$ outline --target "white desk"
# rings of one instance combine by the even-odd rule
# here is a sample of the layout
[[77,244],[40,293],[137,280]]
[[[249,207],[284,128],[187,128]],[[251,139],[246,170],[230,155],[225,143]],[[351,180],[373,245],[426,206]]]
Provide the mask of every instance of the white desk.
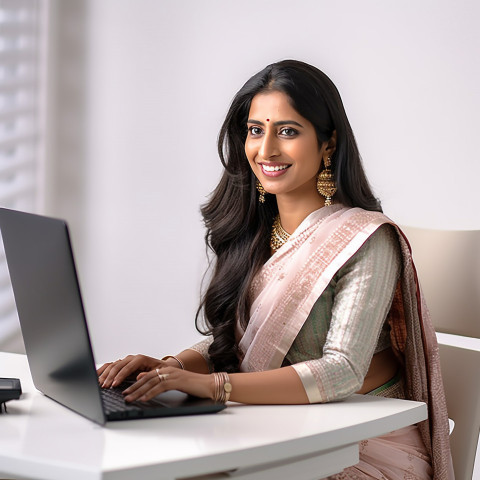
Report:
[[206,478],[219,478],[212,473],[235,470],[233,477],[238,480],[283,479],[317,479],[340,471],[358,461],[358,442],[425,419],[427,415],[426,405],[422,403],[357,395],[343,402],[319,405],[291,406],[250,406],[234,404],[218,414],[208,415],[114,422],[103,428],[57,404],[36,391],[33,385],[25,355],[0,353],[0,377],[17,377],[21,379],[24,394],[20,400],[7,402],[8,414],[0,414],[0,477],[13,477],[55,480],[89,480],[97,479],[120,480],[169,480],[210,474]]

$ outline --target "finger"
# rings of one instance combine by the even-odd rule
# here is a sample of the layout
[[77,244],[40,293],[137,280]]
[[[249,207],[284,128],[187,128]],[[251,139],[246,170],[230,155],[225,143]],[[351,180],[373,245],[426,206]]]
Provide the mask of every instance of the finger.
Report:
[[143,355],[129,355],[123,360],[116,362],[114,367],[110,370],[108,375],[106,378],[106,386],[117,386],[133,374],[140,371],[149,371],[158,366],[163,366],[164,362],[154,358]]
[[151,399],[160,393],[168,390],[167,383],[167,375],[158,375],[156,371],[152,371],[147,374],[140,380],[124,391],[126,401],[131,402],[136,400],[147,401]]
[[110,366],[110,368],[107,368],[103,376],[103,380],[102,388],[109,388],[115,386],[119,384],[127,377],[130,370],[135,371],[135,367],[129,366],[131,362],[131,357],[129,356],[124,359],[113,362]]
[[163,369],[167,367],[172,367],[167,362],[160,360],[159,359],[158,363],[147,371],[139,373],[136,378],[138,380],[142,378],[146,375],[151,371],[153,371],[157,368],[159,369]]
[[107,363],[103,365],[97,369],[97,375],[99,376],[104,372],[107,367],[111,365],[111,363]]
[[119,365],[119,370],[113,378],[112,383],[112,387],[118,386],[139,369],[138,362],[134,360],[127,363]]
[[[158,368],[142,375],[142,378],[133,385],[124,391],[124,394],[134,399],[139,399],[142,401],[146,401],[165,391],[175,388],[173,383],[171,381],[172,374],[175,370],[174,368],[169,367],[165,368]],[[167,379],[169,380],[167,384]]]
[[134,393],[138,393],[142,389],[143,393],[145,390],[145,384],[152,388],[158,385],[164,379],[159,377],[161,374],[158,368],[157,369],[142,373],[140,379],[132,385],[125,389],[123,393],[127,395]]
[[109,374],[112,368],[113,364],[113,362],[106,364],[100,368],[102,369],[102,370],[99,376],[99,382],[102,387]]

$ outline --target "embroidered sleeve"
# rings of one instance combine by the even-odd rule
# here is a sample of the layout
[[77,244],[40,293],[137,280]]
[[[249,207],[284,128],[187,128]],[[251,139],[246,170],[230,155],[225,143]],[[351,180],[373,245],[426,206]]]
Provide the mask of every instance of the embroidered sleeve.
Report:
[[210,372],[213,372],[213,365],[208,354],[208,350],[213,340],[213,336],[208,337],[189,348],[191,350],[193,350],[201,354],[204,358],[208,365]]
[[[310,342],[325,342],[320,357],[292,364],[301,379],[311,403],[327,402],[344,398],[358,391],[362,385],[392,301],[401,266],[399,245],[393,227],[387,225],[379,228],[354,256],[340,269],[330,284],[331,296],[322,303],[320,297],[317,308],[323,309],[330,317],[329,328],[324,331],[324,337],[310,336]],[[316,315],[314,307],[311,314]]]

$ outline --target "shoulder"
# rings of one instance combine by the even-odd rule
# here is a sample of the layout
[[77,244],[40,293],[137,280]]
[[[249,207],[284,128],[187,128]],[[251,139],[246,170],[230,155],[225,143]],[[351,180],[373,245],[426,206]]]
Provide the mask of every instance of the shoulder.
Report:
[[384,223],[376,229],[362,247],[367,249],[372,248],[383,248],[398,249],[399,245],[398,233],[393,225],[388,223]]
[[369,237],[359,249],[345,264],[341,270],[342,274],[349,270],[363,266],[367,266],[371,269],[377,270],[385,268],[389,265],[395,264],[399,267],[401,262],[401,253],[398,235],[396,229],[393,225],[385,223],[378,227]]

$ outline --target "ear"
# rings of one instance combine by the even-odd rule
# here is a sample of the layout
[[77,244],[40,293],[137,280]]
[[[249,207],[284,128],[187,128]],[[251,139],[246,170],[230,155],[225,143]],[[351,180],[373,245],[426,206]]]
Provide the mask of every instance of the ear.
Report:
[[328,157],[332,157],[336,149],[337,137],[337,135],[336,130],[334,130],[331,137],[327,142],[327,145],[324,151],[326,156]]

